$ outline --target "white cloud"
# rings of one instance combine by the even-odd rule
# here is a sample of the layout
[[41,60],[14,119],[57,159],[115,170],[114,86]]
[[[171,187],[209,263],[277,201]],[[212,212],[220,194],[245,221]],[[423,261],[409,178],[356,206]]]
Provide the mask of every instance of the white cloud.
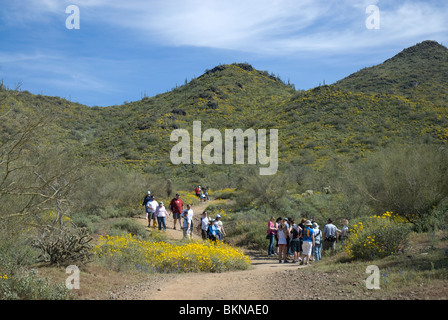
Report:
[[[171,46],[191,46],[217,48],[269,54],[290,54],[299,53],[322,54],[326,51],[330,54],[390,45],[397,45],[400,41],[404,43],[421,41],[427,38],[446,37],[448,26],[446,19],[448,5],[447,1],[438,1],[410,0],[406,1],[392,0],[387,1],[369,0],[341,0],[337,1],[321,0],[140,0],[61,0],[28,0],[24,10],[32,11],[34,16],[65,14],[65,7],[73,3],[79,6],[81,13],[81,25],[83,19],[100,24],[103,28],[113,25],[135,32],[144,41],[155,41],[159,44]],[[379,6],[381,17],[381,30],[367,30],[365,26],[367,15],[365,10],[370,3]],[[24,13],[24,17],[32,15]]]

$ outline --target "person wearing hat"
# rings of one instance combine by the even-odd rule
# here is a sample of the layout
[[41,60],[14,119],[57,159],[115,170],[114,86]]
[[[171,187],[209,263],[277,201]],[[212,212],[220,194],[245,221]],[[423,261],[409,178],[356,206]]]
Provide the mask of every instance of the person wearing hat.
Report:
[[224,230],[222,220],[221,222],[221,217],[218,213],[216,216],[215,222],[214,222],[216,226],[217,230],[217,239],[219,240],[223,240],[224,236],[226,235]]
[[207,233],[208,235],[208,239],[213,240],[211,241],[216,241],[217,239],[217,228],[215,224],[215,219],[211,219],[210,222]]
[[148,221],[148,227],[151,227],[151,220],[153,220],[153,226],[154,228],[157,227],[157,218],[155,215],[155,211],[158,205],[158,204],[153,195],[151,195],[150,199],[146,204],[146,211],[147,213],[146,218]]
[[147,204],[151,199],[151,191],[147,191],[147,192],[144,198],[142,205],[143,206],[145,207],[146,216],[148,215],[148,211]]
[[156,208],[155,215],[157,217],[158,229],[160,230],[163,228],[164,231],[166,231],[166,216],[170,214],[165,208],[163,203],[161,200]]
[[315,246],[315,242],[314,231],[312,227],[312,224],[310,220],[307,220],[304,225],[304,229],[302,231],[302,254],[301,259],[302,257],[301,265],[305,264],[307,265],[309,261],[312,252],[312,248]]
[[313,248],[312,253],[314,260],[315,261],[320,261],[321,259],[322,238],[321,230],[319,229],[319,225],[315,222],[313,222],[312,225],[313,230],[314,230],[315,245]]
[[337,241],[338,235],[338,230],[336,226],[333,223],[331,218],[328,218],[327,223],[324,227],[323,232],[323,240],[322,255],[324,255],[327,250],[331,250],[334,251],[335,249],[335,245]]

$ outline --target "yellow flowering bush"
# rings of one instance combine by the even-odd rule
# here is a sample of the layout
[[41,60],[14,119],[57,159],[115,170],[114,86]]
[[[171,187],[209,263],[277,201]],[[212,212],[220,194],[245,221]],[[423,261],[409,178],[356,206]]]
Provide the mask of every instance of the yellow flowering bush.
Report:
[[347,240],[344,243],[344,250],[352,259],[367,259],[382,258],[388,256],[397,252],[404,246],[410,230],[409,224],[403,218],[393,214],[392,212],[387,212],[381,215],[376,215],[368,217],[364,223],[361,221],[353,225],[349,232]]
[[235,197],[235,189],[233,188],[227,188],[223,189],[217,190],[212,193],[213,192],[209,192],[209,195],[214,197],[216,199],[231,199]]
[[139,240],[128,233],[128,235],[110,236],[101,237],[97,245],[94,249],[94,255],[116,270],[121,270],[127,267],[134,267],[143,271],[169,273],[192,272],[218,272],[241,269],[247,269],[250,265],[250,259],[239,249],[218,241],[216,243],[208,241],[185,241],[175,244],[159,241],[155,242]]
[[[196,205],[200,203],[200,199],[196,196],[194,191],[178,191],[179,194],[184,204],[184,208],[186,208],[186,205],[189,204]],[[166,207],[171,202],[169,201],[167,201]]]

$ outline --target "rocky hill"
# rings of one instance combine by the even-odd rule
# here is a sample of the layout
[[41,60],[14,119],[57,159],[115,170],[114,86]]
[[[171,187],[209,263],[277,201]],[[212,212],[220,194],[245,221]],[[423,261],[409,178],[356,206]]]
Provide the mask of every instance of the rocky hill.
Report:
[[[125,163],[128,167],[169,176],[180,176],[199,172],[191,165],[172,166],[168,155],[175,142],[170,142],[170,135],[173,130],[181,128],[191,131],[193,121],[202,121],[202,129],[215,128],[222,131],[227,128],[256,128],[268,129],[275,128],[279,130],[279,157],[280,165],[308,166],[318,168],[331,159],[342,157],[352,160],[366,157],[368,153],[392,142],[402,144],[424,141],[428,143],[446,143],[448,138],[448,49],[434,41],[425,41],[401,52],[379,65],[361,70],[330,86],[322,86],[306,91],[298,91],[266,71],[260,71],[245,63],[217,66],[200,76],[169,92],[122,105],[91,108],[59,98],[31,94],[27,92],[8,90],[1,85],[0,96],[3,117],[14,120],[3,121],[1,129],[4,135],[15,133],[13,128],[27,119],[42,119],[46,129],[45,141],[75,150],[81,157],[99,164]],[[202,176],[223,170],[224,166],[207,166],[200,169]]]

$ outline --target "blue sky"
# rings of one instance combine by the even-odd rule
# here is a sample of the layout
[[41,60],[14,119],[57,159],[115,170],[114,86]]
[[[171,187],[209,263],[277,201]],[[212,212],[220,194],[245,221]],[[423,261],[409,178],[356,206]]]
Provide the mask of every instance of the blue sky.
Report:
[[[448,1],[396,0],[144,0],[0,0],[0,78],[11,89],[20,84],[20,88],[34,93],[61,97],[90,106],[104,106],[117,105],[168,91],[220,64],[239,62],[248,62],[257,69],[278,75],[285,82],[290,81],[298,89],[309,89],[324,82],[330,84],[363,68],[381,63],[406,48],[425,40],[433,40],[448,46]],[[72,4],[79,8],[80,29],[66,29],[66,21],[70,15],[65,9]],[[367,29],[366,20],[370,22],[371,11],[365,9],[374,4],[379,10],[379,29]]]

